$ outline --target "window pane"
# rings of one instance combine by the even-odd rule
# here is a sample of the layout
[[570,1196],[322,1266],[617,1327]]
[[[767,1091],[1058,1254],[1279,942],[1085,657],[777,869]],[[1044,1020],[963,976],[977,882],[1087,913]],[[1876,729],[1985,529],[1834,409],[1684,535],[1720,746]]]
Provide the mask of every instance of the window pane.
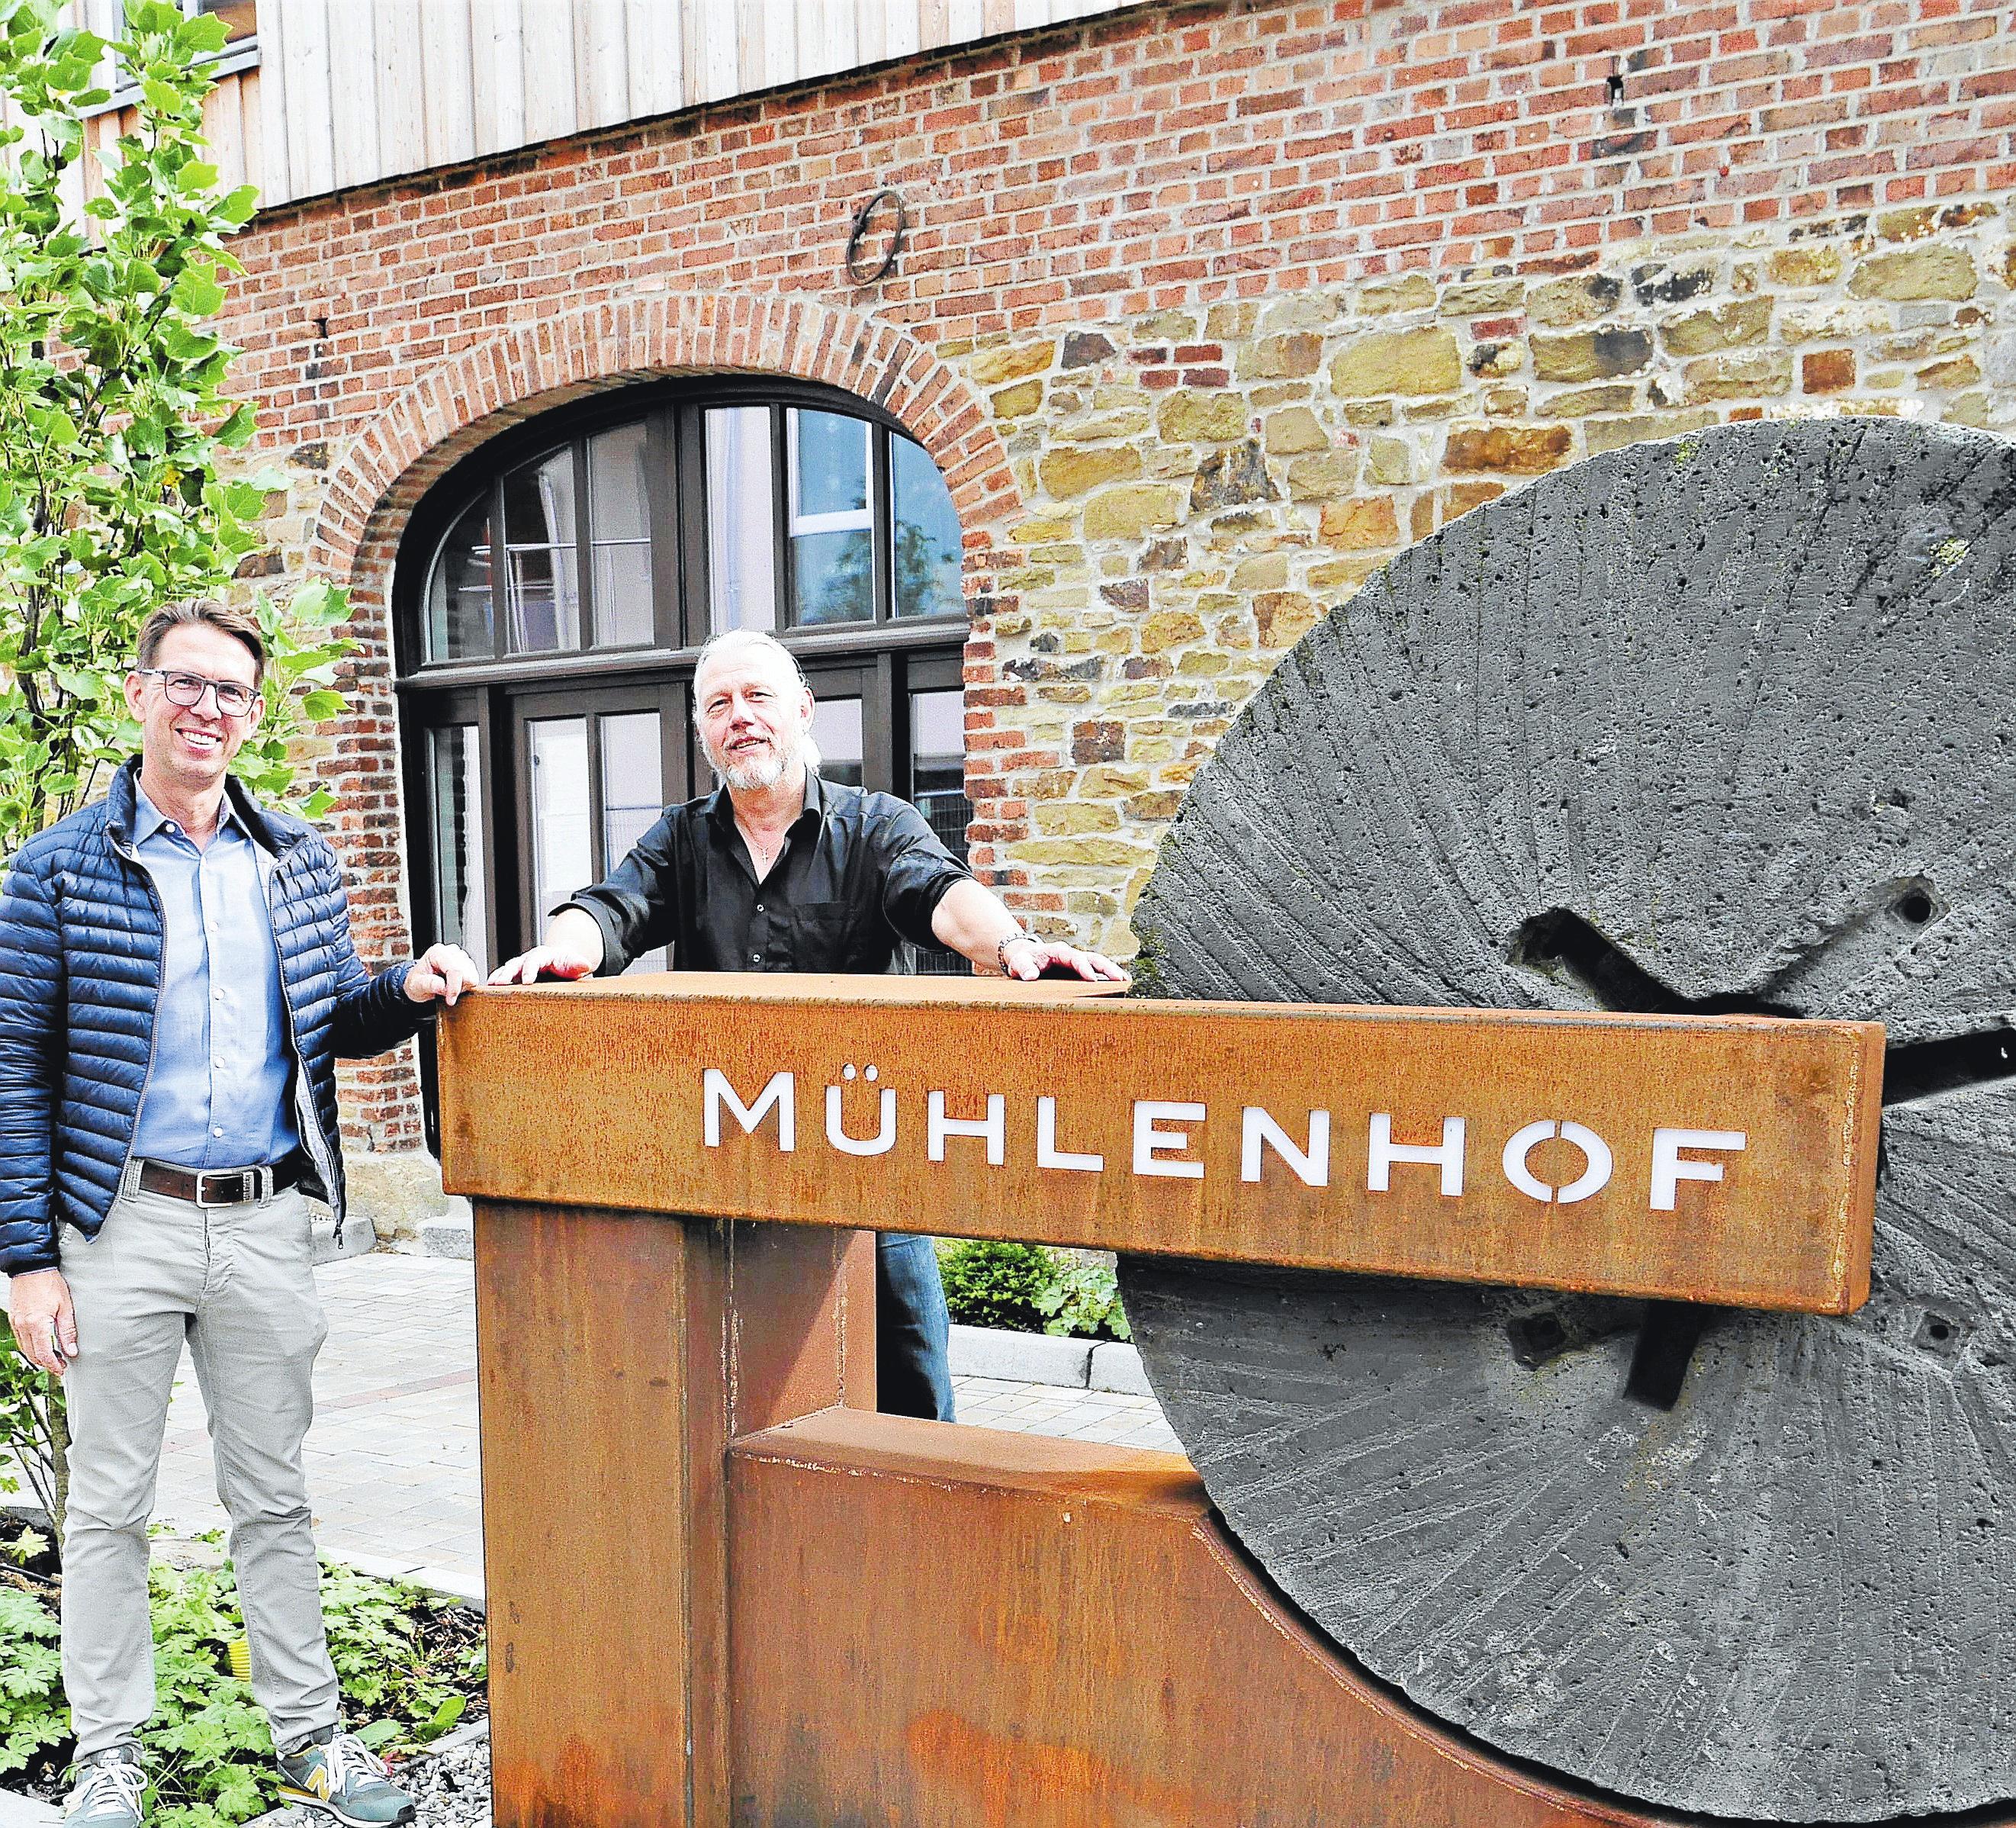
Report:
[[593,881],[586,723],[582,718],[535,721],[528,727],[532,769],[532,831],[535,925],[542,926],[553,907]]
[[864,525],[869,503],[869,442],[873,427],[866,421],[835,414],[796,410],[792,411],[794,471],[794,532],[808,519],[830,515],[861,516]]
[[428,732],[428,769],[441,940],[463,946],[482,969],[488,970],[487,860],[482,847],[482,777],[480,737],[474,726],[459,726]]
[[[964,862],[968,857],[967,830],[973,810],[964,789],[964,710],[963,694],[956,690],[911,693],[911,799],[952,856]],[[945,947],[907,948],[909,968],[916,975],[969,975],[972,968],[964,957]]]
[[815,694],[812,733],[822,758],[819,772],[826,781],[859,787],[863,781],[863,735],[862,701],[855,698],[818,698]]
[[597,543],[594,546],[594,599],[598,645],[607,647],[650,644],[654,636],[651,588],[651,549],[648,543]]
[[773,630],[777,625],[775,552],[776,531],[770,415],[767,408],[713,409],[705,415],[708,510],[708,562],[712,633],[742,628]]
[[653,638],[646,460],[646,427],[640,421],[598,434],[589,441],[590,532],[593,543],[593,600],[596,645],[605,647],[648,644]]
[[[605,872],[613,870],[660,816],[663,809],[660,714],[657,711],[606,716],[600,721],[603,802],[603,829]],[[639,957],[627,968],[628,972],[661,972],[668,968],[667,952],[662,947]]]
[[596,542],[648,539],[649,534],[646,426],[640,422],[599,434],[589,442],[589,456],[592,506],[592,533]]
[[965,792],[964,712],[963,694],[957,689],[910,694],[912,743],[912,799],[952,855],[963,861],[967,856],[967,828],[972,808]]
[[198,0],[194,9],[196,15],[214,15],[223,20],[226,27],[228,45],[254,37],[257,29],[256,0]]
[[794,590],[799,626],[871,618],[873,612],[872,574],[873,543],[869,531],[798,535],[792,542]]
[[495,645],[491,623],[491,535],[488,496],[470,508],[452,527],[437,551],[427,591],[426,650],[430,661],[491,656]]
[[519,651],[545,651],[581,645],[572,449],[566,449],[506,476],[504,486],[506,535],[508,552],[511,646]]
[[895,514],[893,535],[894,574],[893,613],[898,617],[948,615],[963,612],[961,534],[958,517],[944,481],[928,453],[909,439],[892,436],[891,442]]

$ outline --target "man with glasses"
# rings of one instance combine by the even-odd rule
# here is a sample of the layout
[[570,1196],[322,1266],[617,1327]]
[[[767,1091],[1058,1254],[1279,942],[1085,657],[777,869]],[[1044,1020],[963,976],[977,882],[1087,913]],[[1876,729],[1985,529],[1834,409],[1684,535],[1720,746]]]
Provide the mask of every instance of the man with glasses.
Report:
[[85,1828],[135,1828],[146,1793],[138,1737],[155,1704],[146,1535],[171,1387],[185,1341],[204,1396],[250,1642],[254,1692],[271,1721],[284,1795],[354,1825],[410,1822],[414,1808],[366,1747],[339,1729],[337,1684],[325,1639],[301,1448],[311,1415],[311,1370],[326,1329],[312,1273],[309,1192],[344,1212],[334,1060],[383,1052],[415,1033],[437,999],[452,1002],[477,977],[468,957],[449,946],[371,976],[355,955],[337,859],[311,826],[255,803],[227,769],[260,716],[265,652],[256,622],[207,600],[159,610],[144,626],[124,695],[141,730],[141,753],[116,773],[107,797],[33,838],[15,858],[0,896],[0,1257],[17,1345],[39,1368],[64,1380],[71,1432],[62,1616],[63,1675],[77,1742],[76,1779],[64,1820]]

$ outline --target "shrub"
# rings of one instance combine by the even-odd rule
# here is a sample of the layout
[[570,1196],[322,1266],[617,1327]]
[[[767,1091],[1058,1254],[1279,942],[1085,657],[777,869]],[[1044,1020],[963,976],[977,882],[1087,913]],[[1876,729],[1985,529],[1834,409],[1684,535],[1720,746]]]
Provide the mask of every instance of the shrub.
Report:
[[1042,1246],[993,1240],[973,1240],[941,1244],[941,1268],[952,1319],[962,1324],[1011,1330],[1037,1331],[1043,1319],[1036,1300],[1055,1278],[1057,1265],[1053,1253]]
[[1038,1246],[1006,1242],[940,1240],[940,1264],[951,1318],[961,1324],[1010,1330],[1042,1331],[1054,1336],[1127,1339],[1132,1336],[1120,1303],[1114,1270],[1108,1264],[1084,1260]]
[[59,1627],[56,1613],[41,1598],[45,1574],[38,1578],[38,1565],[47,1563],[48,1540],[33,1531],[22,1530],[13,1542],[0,1541],[0,1783],[69,1737],[67,1713],[62,1690],[58,1647]]
[[1100,1263],[1068,1261],[1059,1264],[1055,1278],[1035,1302],[1039,1312],[1045,1316],[1043,1331],[1054,1336],[1129,1340],[1132,1333],[1120,1300],[1116,1273],[1111,1266]]
[[[0,1466],[11,1462],[25,1479],[36,1503],[55,1521],[56,1538],[59,1540],[67,1495],[66,1457],[67,1439],[65,1405],[60,1384],[34,1367],[19,1351],[6,1314],[0,1312]],[[0,1496],[18,1492],[21,1480],[0,1471]]]

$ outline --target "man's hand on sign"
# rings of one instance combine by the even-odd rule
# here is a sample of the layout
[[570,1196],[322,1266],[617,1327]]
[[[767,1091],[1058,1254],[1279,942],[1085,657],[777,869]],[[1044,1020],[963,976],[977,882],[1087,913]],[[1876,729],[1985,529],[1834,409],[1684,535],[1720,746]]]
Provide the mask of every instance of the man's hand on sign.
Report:
[[50,1269],[16,1274],[10,1278],[8,1303],[10,1321],[17,1347],[25,1357],[42,1372],[60,1379],[68,1360],[77,1356],[77,1342],[72,1301],[67,1282],[59,1269]]
[[504,963],[491,974],[488,982],[492,986],[531,984],[543,978],[574,980],[590,975],[602,963],[603,950],[601,931],[592,917],[578,908],[563,908],[550,921],[543,943]]
[[1013,914],[992,891],[970,877],[952,883],[939,900],[931,919],[934,936],[942,944],[963,954],[984,973],[995,973],[1021,981],[1033,981],[1044,975],[1075,976],[1087,980],[1124,982],[1127,975],[1111,959],[1060,942],[1046,940],[1025,932]]
[[1005,975],[1024,981],[1034,981],[1046,975],[1056,976],[1068,972],[1082,979],[1098,981],[1126,981],[1126,974],[1119,965],[1103,955],[1059,942],[1046,941],[1027,934],[1008,938],[999,948],[999,958]]
[[563,948],[544,944],[511,960],[491,973],[488,983],[493,986],[534,983],[542,979],[578,979],[590,975],[595,968],[592,963]]
[[437,944],[427,949],[409,970],[404,986],[405,996],[418,1004],[440,999],[452,1007],[462,992],[481,983],[480,970],[463,949],[451,944]]

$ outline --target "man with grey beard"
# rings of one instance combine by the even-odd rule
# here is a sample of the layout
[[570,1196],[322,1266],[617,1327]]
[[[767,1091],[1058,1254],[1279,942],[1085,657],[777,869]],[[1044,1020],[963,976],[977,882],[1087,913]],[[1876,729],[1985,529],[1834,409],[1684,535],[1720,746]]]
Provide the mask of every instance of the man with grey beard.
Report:
[[[1121,970],[1103,956],[1028,934],[999,900],[947,852],[917,810],[900,799],[822,780],[810,736],[813,699],[790,651],[767,633],[737,630],[714,638],[703,651],[694,680],[695,720],[707,759],[723,784],[714,794],[669,809],[609,876],[553,911],[542,945],[499,967],[489,980],[497,985],[621,972],[632,959],[669,942],[679,970],[851,972],[886,972],[900,940],[946,945],[985,971],[1028,981],[1059,968],[1088,979],[1121,979]],[[884,1235],[878,1238],[877,1373],[883,1410],[949,1421],[952,1417],[945,1303],[930,1239]]]

